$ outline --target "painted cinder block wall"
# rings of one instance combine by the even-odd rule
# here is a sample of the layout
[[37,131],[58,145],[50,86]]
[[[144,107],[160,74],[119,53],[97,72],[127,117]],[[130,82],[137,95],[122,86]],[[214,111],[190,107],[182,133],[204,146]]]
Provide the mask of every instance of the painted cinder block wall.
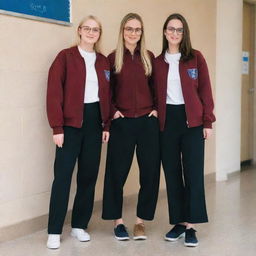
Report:
[[[78,0],[73,2],[72,10],[73,26],[69,27],[9,16],[0,15],[0,118],[1,122],[0,131],[0,229],[9,226],[47,214],[53,173],[52,168],[55,148],[52,142],[52,134],[49,128],[45,110],[46,83],[49,66],[59,51],[74,44],[76,40],[76,26],[83,17],[89,14],[95,15],[102,21],[103,31],[102,50],[105,55],[115,48],[120,21],[124,15],[130,12],[137,12],[143,17],[145,24],[145,31],[148,48],[157,55],[161,52],[161,32],[163,23],[167,16],[174,12],[180,12],[186,17],[190,25],[193,47],[201,50],[208,63],[214,93],[215,93],[216,61],[216,0],[193,0],[189,1],[183,0],[161,0],[157,1],[151,0],[134,1],[136,0],[108,1],[98,0],[92,1]],[[206,151],[206,174],[216,172],[216,139],[215,135],[207,142]],[[134,163],[125,188],[125,196],[137,193],[139,187],[138,182],[138,168],[136,162]],[[96,191],[96,200],[101,200],[105,165],[106,145],[103,145],[102,159]],[[71,198],[71,206],[75,187],[73,183]],[[162,175],[161,189],[165,187]]]

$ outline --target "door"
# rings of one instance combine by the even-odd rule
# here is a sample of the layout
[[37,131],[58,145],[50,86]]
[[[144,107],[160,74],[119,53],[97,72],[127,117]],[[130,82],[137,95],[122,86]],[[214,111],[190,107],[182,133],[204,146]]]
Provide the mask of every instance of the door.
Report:
[[244,2],[243,7],[243,63],[242,86],[241,113],[241,164],[250,164],[253,158],[253,113],[254,91],[254,62],[255,28],[255,16],[254,18],[255,9],[254,5]]

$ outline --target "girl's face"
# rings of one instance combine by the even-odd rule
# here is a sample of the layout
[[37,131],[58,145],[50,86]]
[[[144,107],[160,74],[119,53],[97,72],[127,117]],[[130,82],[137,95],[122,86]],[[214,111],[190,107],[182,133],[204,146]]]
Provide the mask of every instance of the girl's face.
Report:
[[80,36],[81,40],[81,42],[88,44],[95,44],[99,39],[101,33],[99,24],[94,20],[92,19],[88,19],[79,27],[78,32]]
[[140,22],[136,19],[132,19],[128,21],[127,21],[124,27],[123,35],[125,44],[128,45],[133,45],[131,46],[138,45],[136,44],[140,41],[142,33],[142,26]]
[[164,33],[166,38],[169,44],[169,45],[173,45],[177,46],[181,43],[183,36],[183,25],[181,21],[177,19],[173,19],[168,22],[165,32],[164,30]]

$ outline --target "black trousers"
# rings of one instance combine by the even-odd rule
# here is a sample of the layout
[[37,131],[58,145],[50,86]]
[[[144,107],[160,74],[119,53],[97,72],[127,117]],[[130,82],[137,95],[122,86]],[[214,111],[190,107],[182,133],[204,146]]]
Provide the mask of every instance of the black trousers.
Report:
[[112,121],[110,135],[110,140],[108,146],[105,179],[104,184],[103,209],[102,218],[110,220],[118,219],[122,217],[123,194],[123,187],[126,181],[132,163],[135,147],[140,174],[139,183],[140,181],[140,188],[138,196],[137,211],[137,216],[146,220],[153,220],[158,196],[159,184],[160,161],[159,156],[159,129],[157,117],[148,117],[147,115],[137,118],[119,118]]
[[181,222],[198,223],[208,222],[208,219],[206,209],[204,186],[204,147],[203,128],[202,126],[190,128],[187,127],[186,119],[185,106],[183,105],[169,105],[168,103],[166,111],[166,122],[164,131],[160,135],[161,158],[165,175],[167,189],[170,224],[176,224]]
[[99,103],[88,103],[90,104],[85,104],[83,125],[82,128],[64,127],[64,144],[62,148],[56,147],[56,154],[54,166],[54,179],[51,194],[49,215],[48,230],[48,234],[61,234],[67,210],[71,183],[72,176],[76,160],[78,160],[77,187],[72,214],[72,227],[85,229],[87,226],[92,214],[94,200],[95,184],[97,179],[99,167],[102,141],[102,130]]

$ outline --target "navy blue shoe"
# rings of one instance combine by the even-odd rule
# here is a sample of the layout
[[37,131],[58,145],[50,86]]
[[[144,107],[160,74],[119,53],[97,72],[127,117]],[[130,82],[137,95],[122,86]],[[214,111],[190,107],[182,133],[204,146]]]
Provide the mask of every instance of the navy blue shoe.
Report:
[[117,228],[114,228],[115,239],[116,238],[118,240],[124,241],[125,240],[129,240],[129,235],[126,228],[123,224],[120,224],[115,227]]
[[195,230],[192,228],[188,229],[186,229],[185,234],[185,240],[184,245],[188,247],[194,247],[198,246],[198,242],[195,232],[196,234],[196,230]]
[[186,226],[180,224],[176,224],[165,236],[165,240],[171,241],[173,241],[171,242],[176,241],[180,238],[185,236]]

